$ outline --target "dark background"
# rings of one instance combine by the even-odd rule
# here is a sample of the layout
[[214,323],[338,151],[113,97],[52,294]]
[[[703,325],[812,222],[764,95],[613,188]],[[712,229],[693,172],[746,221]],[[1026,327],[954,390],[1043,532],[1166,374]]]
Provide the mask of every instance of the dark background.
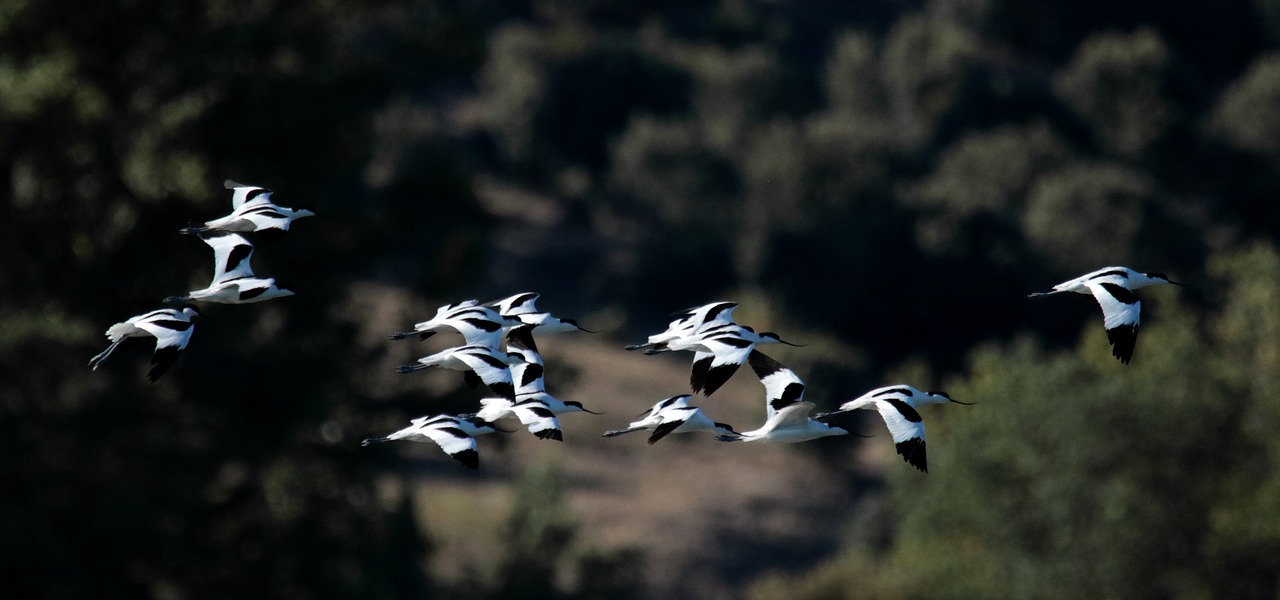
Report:
[[[590,537],[559,500],[578,483],[549,468],[501,479],[517,500],[492,522],[507,533],[486,564],[446,571],[408,495],[379,493],[379,479],[409,479],[438,454],[359,448],[358,440],[438,409],[465,410],[475,395],[456,388],[424,392],[389,372],[401,355],[384,337],[447,302],[541,290],[545,307],[593,325],[618,347],[662,328],[670,311],[721,298],[739,300],[752,323],[809,342],[803,365],[811,396],[825,408],[898,376],[980,402],[974,410],[930,412],[931,474],[922,478],[893,459],[869,479],[829,460],[831,474],[884,500],[875,535],[857,536],[777,573],[732,544],[715,550],[739,562],[732,585],[758,597],[1275,598],[1280,586],[1280,370],[1280,203],[1280,3],[1266,0],[1091,2],[1004,1],[356,2],[48,2],[0,1],[0,477],[0,594],[10,598],[179,598],[622,597],[652,594],[640,549],[617,548],[565,558],[571,541]],[[163,297],[207,284],[209,249],[176,230],[229,211],[225,177],[273,188],[280,204],[317,210],[278,243],[258,246],[253,265],[299,295],[254,306],[212,306],[174,370],[154,386],[146,382],[146,343],[127,344],[95,373],[86,367],[108,325],[157,307]],[[1110,359],[1094,302],[1082,296],[1027,302],[1025,294],[1112,263],[1165,273],[1191,286],[1144,291],[1144,329],[1131,367]],[[828,454],[829,443],[793,451]]]

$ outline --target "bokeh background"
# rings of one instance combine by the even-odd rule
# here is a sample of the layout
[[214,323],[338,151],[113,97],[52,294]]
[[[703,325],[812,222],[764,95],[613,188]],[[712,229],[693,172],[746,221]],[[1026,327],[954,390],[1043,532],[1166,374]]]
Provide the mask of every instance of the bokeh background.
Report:
[[[1275,599],[1280,593],[1280,227],[1280,6],[1276,0],[1090,1],[1003,0],[355,1],[0,1],[0,595],[6,598],[1028,598]],[[808,381],[808,398],[827,410],[875,386],[904,381],[978,404],[927,408],[930,474],[903,464],[874,414],[859,426],[872,439],[836,438],[787,448],[721,444],[705,436],[673,436],[650,448],[635,436],[601,440],[657,400],[687,390],[688,356],[646,357],[620,350],[665,326],[669,312],[721,298],[740,301],[739,320],[808,345],[768,351]],[[542,337],[550,390],[606,415],[566,415],[563,445],[518,434],[481,438],[481,471],[466,472],[427,444],[358,445],[423,414],[472,409],[478,396],[452,371],[396,375],[392,368],[461,338],[390,343],[385,337],[461,298],[492,299],[523,291],[542,291],[541,307],[602,332]],[[156,385],[146,383],[147,344],[126,345],[95,373],[85,367],[110,324],[157,307],[162,297],[205,286],[212,271],[209,248],[176,230],[229,211],[225,177],[273,188],[279,203],[321,213],[255,253],[255,266],[299,295],[252,306],[211,306],[179,364]],[[1081,295],[1028,301],[1025,294],[1112,263],[1165,273],[1191,286],[1144,291],[1143,329],[1130,367],[1110,357],[1096,303]],[[746,368],[702,407],[743,430],[763,420],[760,386]]]

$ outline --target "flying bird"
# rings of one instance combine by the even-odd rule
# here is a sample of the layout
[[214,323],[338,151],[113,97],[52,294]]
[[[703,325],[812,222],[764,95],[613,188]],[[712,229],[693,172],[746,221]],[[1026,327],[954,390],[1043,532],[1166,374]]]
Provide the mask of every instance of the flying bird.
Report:
[[796,443],[824,437],[852,434],[865,437],[850,431],[846,427],[811,417],[815,404],[803,400],[804,383],[795,373],[768,356],[758,351],[753,351],[747,359],[766,390],[766,422],[760,428],[735,435],[721,435],[717,439],[727,441]]
[[105,334],[111,343],[105,350],[92,358],[88,363],[94,371],[123,342],[128,338],[151,336],[156,339],[156,346],[151,360],[152,368],[149,373],[149,381],[154,382],[167,372],[187,345],[194,330],[193,318],[201,314],[195,306],[187,305],[177,308],[165,308],[138,315],[108,328]]
[[248,240],[236,233],[221,231],[206,231],[197,236],[214,250],[214,276],[208,288],[189,292],[184,296],[172,296],[165,298],[164,303],[182,303],[194,300],[228,304],[246,304],[295,295],[292,291],[280,288],[273,278],[259,278],[254,275],[250,263],[254,248]]
[[663,332],[649,336],[645,343],[625,346],[625,350],[642,350],[646,351],[663,349],[668,341],[678,338],[689,336],[701,328],[716,325],[734,323],[732,313],[739,303],[733,302],[714,302],[708,304],[679,311],[670,315],[675,318],[669,324],[667,329]]
[[639,420],[633,422],[625,429],[606,431],[602,437],[612,437],[640,430],[654,430],[647,441],[651,445],[669,434],[698,431],[706,431],[727,436],[738,435],[731,426],[711,420],[697,407],[689,406],[690,395],[679,395],[661,400],[640,416]]
[[778,334],[771,332],[756,333],[752,328],[732,323],[723,323],[706,326],[691,334],[667,340],[662,347],[649,348],[643,352],[647,355],[670,351],[690,350],[695,352],[690,378],[690,383],[693,393],[701,392],[708,397],[724,384],[748,358],[757,345],[774,344],[778,343],[794,346],[798,345],[782,340]]
[[526,324],[512,329],[507,335],[507,351],[510,356],[520,358],[511,363],[510,370],[515,388],[517,400],[535,400],[544,404],[555,415],[573,412],[586,412],[590,414],[602,414],[586,409],[579,401],[563,401],[546,392],[543,361],[532,336],[534,326]]
[[439,367],[463,372],[468,384],[472,386],[482,382],[498,395],[511,400],[515,400],[515,391],[509,366],[521,360],[520,356],[481,345],[468,345],[452,348],[418,359],[415,363],[398,367],[396,372],[407,373],[432,367]]
[[362,441],[362,446],[398,440],[405,440],[419,442],[431,441],[437,444],[444,452],[467,468],[477,470],[479,465],[477,445],[474,437],[495,431],[492,426],[477,419],[465,416],[438,415],[430,417],[421,417],[413,420],[410,426],[380,438],[368,438]]
[[1027,297],[1032,298],[1067,292],[1093,295],[1101,307],[1104,315],[1104,324],[1113,355],[1124,364],[1129,364],[1135,347],[1139,324],[1141,302],[1134,290],[1144,287],[1163,284],[1184,285],[1171,281],[1163,272],[1141,273],[1125,267],[1111,266],[1056,285],[1049,292],[1033,293]]
[[952,399],[947,393],[939,391],[924,392],[908,385],[899,384],[875,389],[841,405],[837,411],[820,415],[816,418],[822,419],[860,409],[873,409],[877,410],[891,433],[897,453],[907,462],[921,471],[927,473],[927,460],[924,422],[917,409],[922,405],[949,403],[968,405],[973,404]]
[[599,333],[582,327],[573,319],[555,317],[547,312],[538,311],[535,304],[541,294],[533,292],[524,292],[499,300],[486,303],[485,306],[492,308],[504,317],[517,319],[520,323],[532,325],[542,333],[554,333],[568,331],[581,331],[589,333]]
[[267,189],[226,180],[223,187],[233,190],[233,212],[226,216],[206,222],[203,227],[188,227],[179,231],[183,234],[199,234],[211,231],[238,232],[243,233],[258,232],[268,236],[279,236],[288,231],[292,222],[298,219],[316,215],[313,211],[303,208],[296,210],[276,205],[271,200],[272,192]]
[[540,439],[563,440],[559,420],[545,402],[535,397],[527,397],[516,401],[504,398],[485,398],[480,400],[481,408],[475,415],[478,419],[492,423],[504,418],[513,417],[518,419],[530,432]]
[[463,335],[468,345],[478,345],[497,348],[503,337],[504,327],[514,327],[522,324],[518,319],[505,317],[489,307],[480,305],[477,300],[467,300],[462,302],[441,306],[431,319],[415,324],[413,331],[394,333],[390,339],[399,340],[416,335],[423,341],[441,331],[457,331]]

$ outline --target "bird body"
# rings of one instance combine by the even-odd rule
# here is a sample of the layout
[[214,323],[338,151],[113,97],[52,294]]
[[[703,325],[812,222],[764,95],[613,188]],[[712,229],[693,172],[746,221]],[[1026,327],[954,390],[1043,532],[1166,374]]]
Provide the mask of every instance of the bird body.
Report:
[[571,331],[581,331],[592,333],[596,332],[583,328],[573,319],[555,317],[549,313],[540,311],[536,307],[536,301],[540,298],[540,294],[535,292],[523,292],[503,299],[485,303],[485,306],[492,308],[505,318],[517,320],[521,324],[532,325],[541,333],[553,333]]
[[642,350],[646,351],[663,349],[668,341],[688,336],[702,328],[717,325],[734,323],[731,315],[738,305],[736,302],[715,302],[683,310],[672,314],[675,319],[670,322],[667,329],[663,332],[649,336],[646,343],[626,346],[625,350]]
[[969,404],[952,399],[944,392],[935,391],[925,392],[908,385],[899,384],[875,389],[841,405],[838,411],[819,415],[819,419],[859,409],[876,409],[891,433],[897,453],[907,462],[921,471],[927,473],[927,460],[924,422],[917,409],[924,405],[946,403]]
[[290,290],[279,288],[274,278],[259,278],[254,275],[250,262],[254,249],[252,244],[240,234],[224,231],[205,231],[197,235],[214,250],[214,277],[209,286],[203,289],[190,291],[186,296],[171,296],[165,299],[165,303],[181,303],[193,301],[200,301],[229,304],[246,304],[295,295]]
[[396,340],[418,335],[420,340],[426,340],[437,332],[453,330],[462,334],[468,345],[478,345],[497,348],[502,339],[504,327],[521,325],[518,319],[504,317],[493,309],[479,304],[477,300],[468,300],[458,303],[445,305],[438,308],[435,316],[426,321],[415,323],[413,331],[392,334],[391,339]]
[[784,443],[797,443],[830,436],[849,435],[851,432],[844,428],[813,419],[810,416],[815,407],[812,402],[800,401],[789,404],[768,417],[764,425],[756,430],[746,431],[736,436],[723,435],[718,438],[722,441],[763,442]]
[[504,398],[485,398],[480,400],[481,408],[475,415],[478,419],[491,423],[504,418],[515,417],[532,433],[538,438],[562,441],[563,437],[558,419],[545,402],[536,397],[527,397],[516,401]]
[[478,469],[478,453],[475,436],[491,432],[495,429],[487,424],[481,424],[472,419],[449,415],[439,415],[432,417],[424,417],[413,420],[411,425],[381,438],[370,438],[363,440],[362,446],[398,440],[404,440],[420,442],[431,441],[437,444],[444,452],[467,468]]
[[196,306],[188,306],[161,309],[142,314],[111,326],[105,334],[111,343],[107,349],[92,358],[88,363],[94,371],[127,338],[151,336],[156,338],[156,345],[151,362],[153,366],[149,373],[149,380],[154,383],[169,369],[188,344],[194,329],[193,318],[200,315]]
[[1054,286],[1051,291],[1029,294],[1031,298],[1066,292],[1093,295],[1102,309],[1109,342],[1114,356],[1125,364],[1130,363],[1135,346],[1140,319],[1141,302],[1134,290],[1149,286],[1164,284],[1184,285],[1170,280],[1162,273],[1143,273],[1124,267],[1115,266],[1104,268]]
[[512,380],[509,365],[521,360],[519,356],[481,345],[467,345],[448,349],[419,359],[414,364],[398,366],[397,371],[401,373],[407,373],[432,367],[438,367],[467,373],[471,373],[498,395],[510,399],[515,399],[515,390]]
[[731,426],[711,420],[699,408],[688,405],[689,394],[665,399],[657,403],[638,420],[632,422],[626,429],[606,431],[602,437],[612,437],[640,430],[654,430],[648,440],[651,445],[669,434],[699,431],[706,431],[722,435],[731,436],[738,435]]
[[313,211],[306,209],[294,209],[278,206],[271,201],[272,192],[264,188],[237,183],[227,179],[223,186],[233,191],[232,207],[234,211],[226,216],[206,222],[203,227],[191,227],[180,230],[184,234],[199,234],[211,231],[250,233],[259,232],[281,234],[289,230],[291,223],[297,219],[316,215]]
[[768,356],[758,351],[752,351],[747,359],[766,390],[766,421],[762,427],[733,436],[722,435],[718,438],[722,441],[733,441],[795,443],[824,437],[852,434],[848,429],[810,417],[816,405],[803,400],[805,384],[795,373]]

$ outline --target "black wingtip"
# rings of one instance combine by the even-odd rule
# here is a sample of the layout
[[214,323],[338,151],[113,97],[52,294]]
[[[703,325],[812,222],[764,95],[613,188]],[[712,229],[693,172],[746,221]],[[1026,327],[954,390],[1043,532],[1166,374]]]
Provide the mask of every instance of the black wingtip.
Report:
[[478,451],[473,449],[467,449],[451,455],[452,457],[465,467],[474,470],[478,470],[479,464]]
[[709,397],[725,383],[731,378],[738,368],[739,364],[726,364],[709,369],[705,377],[703,393],[704,397]]
[[1136,340],[1138,328],[1136,325],[1123,325],[1107,330],[1108,340],[1112,347],[1112,354],[1119,360],[1126,365],[1130,363],[1136,344]]
[[562,431],[558,429],[548,429],[533,433],[535,436],[541,439],[559,441],[563,441]]
[[925,441],[919,438],[912,438],[896,444],[897,453],[902,456],[905,461],[915,467],[922,472],[927,473],[927,459]]

